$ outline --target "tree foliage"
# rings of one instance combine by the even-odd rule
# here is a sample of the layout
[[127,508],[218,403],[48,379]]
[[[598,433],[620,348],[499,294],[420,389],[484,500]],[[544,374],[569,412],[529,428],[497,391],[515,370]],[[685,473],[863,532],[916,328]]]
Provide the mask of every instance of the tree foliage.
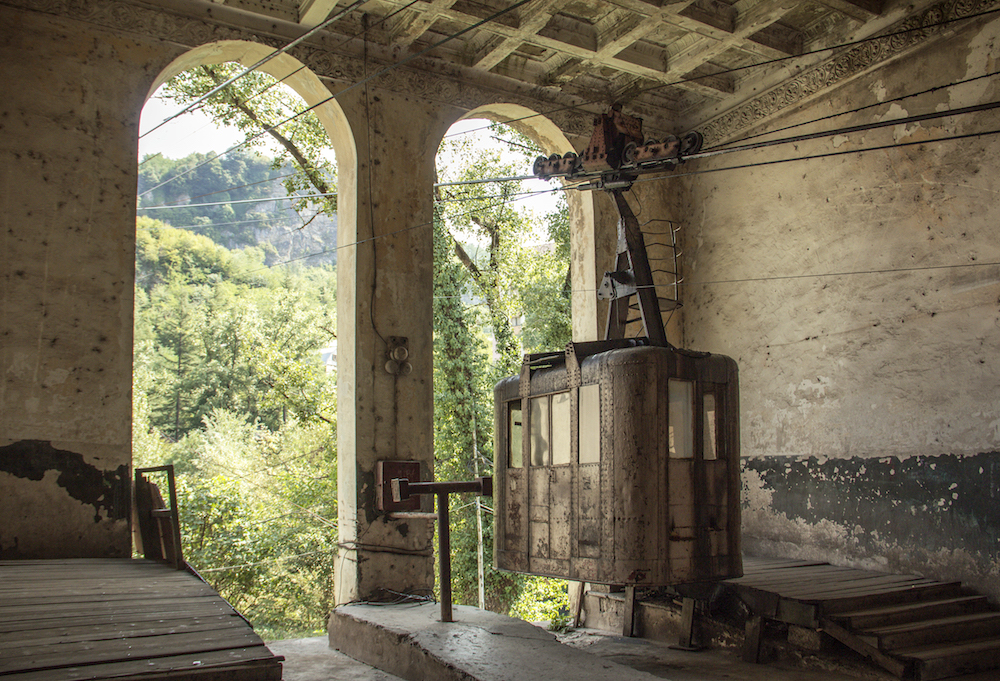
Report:
[[[231,227],[258,218],[263,225],[277,219],[278,209],[266,203],[235,204],[230,201],[268,196],[280,178],[288,192],[330,194],[335,178],[323,154],[329,142],[315,117],[302,116],[276,130],[270,127],[304,108],[270,79],[255,74],[208,101],[206,108],[218,120],[255,135],[263,131],[284,149],[273,161],[242,150],[214,159],[198,154],[178,162],[148,157],[140,169],[141,187],[164,185],[143,196],[144,204],[194,201],[210,192],[223,205],[170,214],[175,223],[187,221],[183,230],[143,217],[137,221],[137,249],[134,447],[137,465],[171,463],[177,468],[185,552],[188,560],[268,637],[320,632],[332,602],[333,562],[336,551],[336,435],[334,378],[319,360],[319,349],[335,340],[335,276],[330,266],[271,269],[265,265],[274,253],[258,243],[259,230]],[[435,284],[434,315],[435,466],[438,479],[462,479],[493,473],[493,384],[519,369],[521,352],[562,348],[569,339],[568,219],[564,203],[542,220],[517,206],[518,183],[468,185],[438,204],[434,220]],[[493,525],[489,508],[483,513],[487,607],[533,619],[565,613],[565,584],[497,572],[490,567]],[[450,180],[520,175],[537,152],[527,138],[496,126],[491,132],[513,148],[529,148],[516,156],[461,141],[452,150],[453,166],[441,170]],[[458,603],[477,603],[477,521],[472,498],[455,502],[452,520],[454,596]],[[226,64],[188,72],[170,82],[164,94],[181,102],[192,102],[239,68]],[[295,203],[306,218],[336,209],[331,195]],[[250,170],[258,174],[266,164],[266,182],[246,181]]]
[[[499,380],[520,370],[521,352],[564,347],[570,339],[568,268],[569,223],[565,203],[540,221],[515,202],[524,189],[516,181],[464,185],[452,194],[440,194],[434,223],[435,285],[434,318],[435,443],[436,475],[442,479],[464,479],[493,472],[493,385]],[[493,538],[492,513],[483,515],[483,541],[486,555],[485,586],[487,608],[523,616],[553,616],[563,608],[566,583],[498,572],[490,567]],[[526,138],[507,128],[493,125],[490,132],[520,153],[507,153],[495,144],[491,149],[465,136],[444,150],[452,165],[438,170],[449,182],[521,175],[539,150]],[[452,589],[457,603],[477,604],[478,530],[473,501],[467,498],[452,515]]]
[[[252,71],[203,102],[205,109],[217,123],[239,129],[248,136],[248,147],[259,147],[272,139],[280,150],[271,163],[273,171],[293,166],[298,172],[284,175],[283,181],[288,195],[322,194],[326,196],[299,199],[294,205],[297,210],[304,211],[311,207],[332,216],[336,211],[336,167],[329,158],[330,140],[315,113],[286,86],[266,73]],[[183,72],[166,83],[162,91],[163,96],[183,104],[190,104],[243,71],[244,67],[235,62],[203,66]]]
[[146,396],[152,426],[176,440],[201,427],[205,418],[218,408],[246,415],[247,419],[275,429],[291,417],[304,422],[333,422],[335,387],[331,376],[320,360],[319,350],[335,339],[335,272],[327,266],[277,272],[263,266],[260,249],[229,250],[199,236],[141,217],[137,222],[136,348],[143,354],[135,360],[151,378]]
[[334,376],[320,360],[319,350],[335,338],[334,310],[335,278],[329,266],[276,271],[263,267],[260,249],[230,251],[207,238],[141,217],[137,222],[136,336],[134,366],[133,452],[136,466],[172,463],[177,469],[183,544],[187,560],[268,637],[321,632],[333,598],[333,563],[336,552],[336,448]]
[[[275,161],[252,150],[238,149],[221,156],[196,152],[177,160],[159,156],[146,156],[139,166],[138,189],[140,213],[155,217],[167,223],[210,238],[217,243],[236,248],[257,245],[258,235],[289,220],[287,207],[272,201],[250,201],[277,196],[281,187],[281,176],[291,171],[273,167]],[[172,206],[168,210],[153,207]]]

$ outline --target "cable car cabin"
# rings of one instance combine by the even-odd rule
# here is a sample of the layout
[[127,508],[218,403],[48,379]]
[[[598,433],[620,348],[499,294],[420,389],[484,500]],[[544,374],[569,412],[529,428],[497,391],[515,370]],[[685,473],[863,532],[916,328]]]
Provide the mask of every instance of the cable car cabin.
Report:
[[526,356],[520,375],[504,379],[495,386],[495,562],[498,569],[597,583],[624,585],[669,585],[729,578],[742,575],[740,540],[738,382],[736,362],[727,357],[645,345],[620,340],[570,344],[565,353]]

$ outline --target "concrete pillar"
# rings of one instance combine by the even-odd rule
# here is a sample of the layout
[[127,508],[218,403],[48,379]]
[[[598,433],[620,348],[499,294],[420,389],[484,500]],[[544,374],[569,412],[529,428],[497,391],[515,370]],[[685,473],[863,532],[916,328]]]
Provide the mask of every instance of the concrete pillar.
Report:
[[57,17],[0,7],[0,60],[4,65],[4,95],[0,104],[0,516],[0,558],[129,557],[129,491],[136,144],[139,114],[148,83],[143,55],[135,55],[136,40],[67,22]]
[[[433,472],[432,295],[433,258],[431,221],[436,147],[447,124],[436,108],[404,96],[373,89],[367,98],[360,87],[339,100],[352,126],[358,155],[356,222],[340,222],[338,269],[338,478],[340,551],[337,569],[336,602],[385,597],[389,592],[428,593],[433,586],[432,521],[425,519],[391,520],[375,509],[375,463],[380,460],[412,460],[421,462],[422,477],[429,480]],[[394,374],[385,370],[391,338],[406,338],[411,372]]]

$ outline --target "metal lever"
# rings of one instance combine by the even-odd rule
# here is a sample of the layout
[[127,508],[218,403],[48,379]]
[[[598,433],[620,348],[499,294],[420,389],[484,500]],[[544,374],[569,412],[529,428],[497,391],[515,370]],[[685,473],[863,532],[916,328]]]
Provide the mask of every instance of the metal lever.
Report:
[[394,502],[404,501],[413,496],[436,493],[439,525],[438,531],[439,557],[439,579],[441,595],[440,606],[442,622],[453,622],[452,611],[450,549],[450,526],[448,493],[474,493],[481,496],[492,497],[492,477],[480,477],[473,481],[431,482],[419,482],[411,483],[405,478],[393,478],[390,483]]

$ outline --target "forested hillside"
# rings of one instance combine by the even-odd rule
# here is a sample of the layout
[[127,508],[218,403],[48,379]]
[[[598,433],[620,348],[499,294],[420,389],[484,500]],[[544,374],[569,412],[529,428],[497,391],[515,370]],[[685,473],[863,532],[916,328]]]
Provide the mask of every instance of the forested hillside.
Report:
[[[296,204],[285,198],[289,194],[284,182],[295,175],[295,169],[289,165],[278,166],[275,159],[261,155],[252,149],[240,148],[220,156],[213,152],[192,154],[178,160],[159,155],[146,156],[140,163],[138,185],[138,214],[208,237],[219,244],[233,249],[259,245],[268,264],[301,259],[313,265],[336,262],[337,215],[318,212],[314,206]],[[335,178],[329,177],[329,182],[335,185]]]
[[[333,599],[333,574],[337,545],[336,368],[320,359],[336,341],[336,222],[335,174],[324,147],[329,142],[315,118],[305,115],[278,131],[267,123],[304,108],[264,74],[253,73],[205,105],[215,117],[253,135],[268,133],[285,150],[274,160],[241,148],[222,155],[196,154],[177,160],[149,155],[140,164],[136,273],[133,442],[136,466],[175,464],[185,558],[269,639],[322,633]],[[472,184],[438,195],[433,230],[435,258],[434,330],[435,476],[444,480],[492,474],[492,385],[518,369],[522,351],[562,348],[569,339],[568,218],[564,202],[552,215],[538,217],[518,203],[520,183]],[[565,616],[565,583],[500,573],[492,569],[492,510],[469,499],[455,504],[452,521],[454,595],[457,603],[478,604],[480,587],[486,607],[531,619]],[[442,179],[458,180],[521,175],[538,150],[514,131],[494,125],[487,135],[500,143],[487,149],[465,137],[448,144],[449,167],[441,167]],[[240,68],[224,65],[190,71],[168,82],[163,95],[187,105]]]
[[144,218],[137,219],[137,264],[133,439],[135,466],[176,465],[185,557],[268,638],[322,631],[331,604],[333,563],[336,552],[336,409],[335,372],[321,361],[320,350],[335,340],[335,271],[329,266],[265,267],[263,249],[254,246],[232,251],[204,236]]

